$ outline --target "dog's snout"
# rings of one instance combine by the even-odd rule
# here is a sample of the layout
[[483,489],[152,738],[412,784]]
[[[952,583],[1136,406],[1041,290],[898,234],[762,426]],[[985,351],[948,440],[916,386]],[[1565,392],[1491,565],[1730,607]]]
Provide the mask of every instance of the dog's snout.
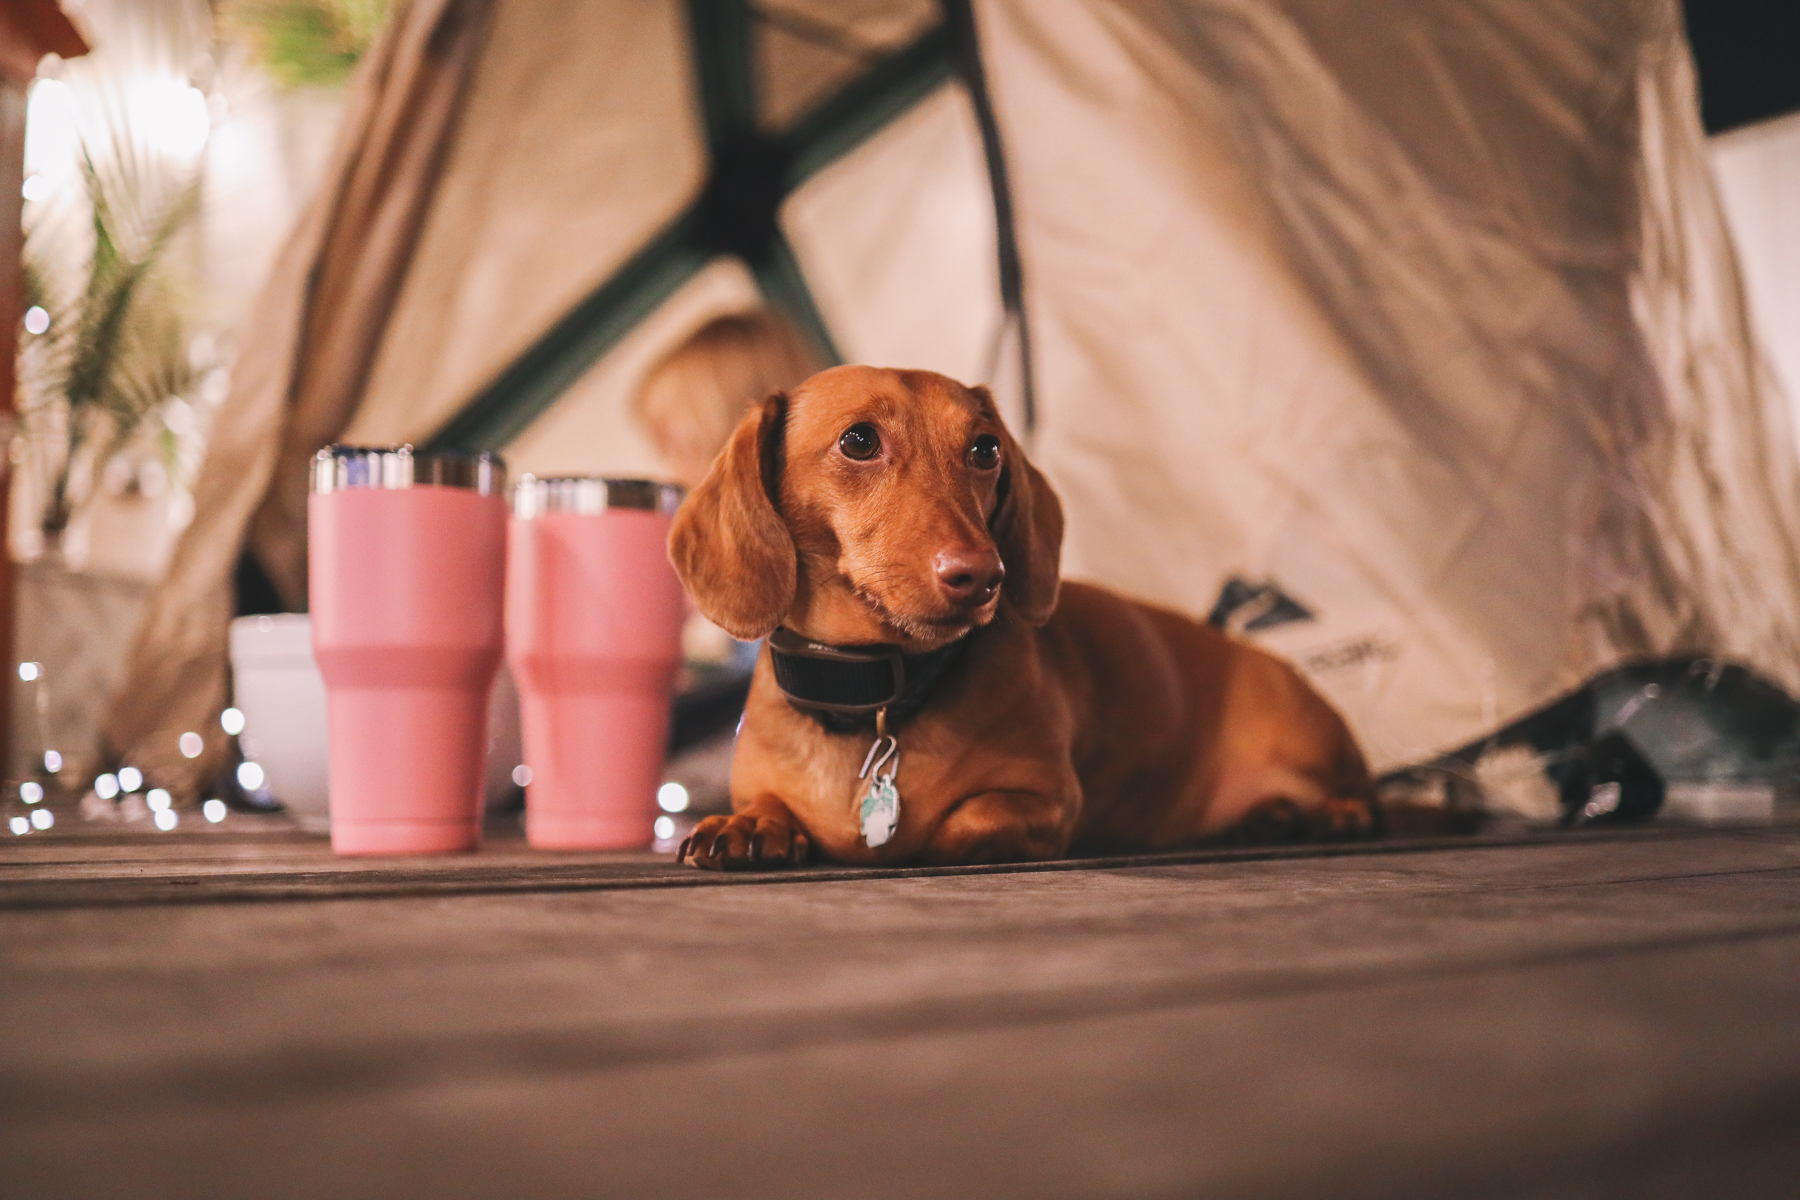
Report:
[[996,550],[990,548],[982,550],[947,550],[936,555],[933,564],[940,590],[951,604],[961,606],[985,604],[1001,586],[1006,571]]

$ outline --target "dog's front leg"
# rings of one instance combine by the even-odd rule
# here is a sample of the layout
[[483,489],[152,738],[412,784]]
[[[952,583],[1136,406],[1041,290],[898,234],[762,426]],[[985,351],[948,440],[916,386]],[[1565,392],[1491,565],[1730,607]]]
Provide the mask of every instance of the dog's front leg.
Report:
[[936,824],[918,858],[931,865],[952,865],[1038,861],[1057,858],[1067,850],[1070,806],[1061,799],[1034,790],[993,790],[975,794],[952,806]]
[[804,829],[781,799],[770,795],[749,803],[730,816],[716,815],[703,819],[679,849],[676,861],[711,870],[769,869],[803,865],[811,848]]

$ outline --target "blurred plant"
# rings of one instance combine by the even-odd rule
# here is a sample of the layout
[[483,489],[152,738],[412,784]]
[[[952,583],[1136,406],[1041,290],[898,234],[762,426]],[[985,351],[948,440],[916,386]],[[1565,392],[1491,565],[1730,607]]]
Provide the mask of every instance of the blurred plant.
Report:
[[22,270],[27,304],[47,313],[47,326],[24,342],[19,359],[21,411],[26,443],[49,465],[50,480],[40,524],[48,542],[57,540],[92,491],[92,481],[147,419],[194,388],[197,376],[190,358],[191,291],[170,250],[200,209],[201,167],[173,160],[133,132],[128,120],[109,123],[110,143],[100,155],[85,141],[79,146],[80,177],[92,222],[82,238],[79,222],[39,222],[27,238]]
[[329,86],[342,83],[379,34],[391,10],[391,0],[227,0],[218,7],[217,18],[224,35],[247,44],[263,69],[284,86]]

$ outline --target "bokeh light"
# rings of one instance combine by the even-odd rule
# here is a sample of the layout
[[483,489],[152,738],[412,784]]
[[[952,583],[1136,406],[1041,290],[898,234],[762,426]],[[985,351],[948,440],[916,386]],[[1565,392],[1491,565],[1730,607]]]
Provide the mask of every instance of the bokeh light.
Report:
[[204,93],[172,74],[138,79],[130,89],[130,108],[134,122],[141,118],[145,130],[162,151],[177,159],[193,159],[204,148],[211,130],[211,118]]

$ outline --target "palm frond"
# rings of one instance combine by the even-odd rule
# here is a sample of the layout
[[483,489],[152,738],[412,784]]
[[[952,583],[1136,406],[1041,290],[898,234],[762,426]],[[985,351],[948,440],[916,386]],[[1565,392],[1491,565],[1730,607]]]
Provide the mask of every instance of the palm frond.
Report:
[[71,494],[71,473],[86,449],[91,473],[97,473],[152,414],[169,399],[191,391],[196,379],[187,354],[189,298],[170,258],[171,247],[199,213],[202,191],[201,170],[160,161],[142,137],[133,137],[126,118],[109,124],[112,142],[100,156],[85,141],[80,148],[81,177],[89,210],[87,260],[78,286],[58,288],[54,278],[68,275],[72,238],[49,231],[27,239],[24,276],[27,294],[50,314],[50,328],[23,347],[20,365],[26,436],[62,440],[53,457],[59,462],[41,523],[48,532],[64,528],[83,498]]
[[[115,417],[132,422],[170,393],[144,399],[138,389],[118,387],[118,377],[170,372],[172,364],[158,360],[171,353],[185,364],[185,350],[139,334],[133,336],[127,325],[135,316],[138,321],[158,321],[156,277],[169,244],[198,212],[201,182],[197,174],[169,200],[142,247],[121,247],[121,233],[128,233],[119,220],[115,189],[97,171],[90,156],[84,155],[84,173],[93,202],[95,247],[64,393],[72,408],[99,403],[113,410]],[[130,348],[148,352],[150,363],[121,362],[121,351]],[[143,406],[132,410],[131,403],[143,398]]]

